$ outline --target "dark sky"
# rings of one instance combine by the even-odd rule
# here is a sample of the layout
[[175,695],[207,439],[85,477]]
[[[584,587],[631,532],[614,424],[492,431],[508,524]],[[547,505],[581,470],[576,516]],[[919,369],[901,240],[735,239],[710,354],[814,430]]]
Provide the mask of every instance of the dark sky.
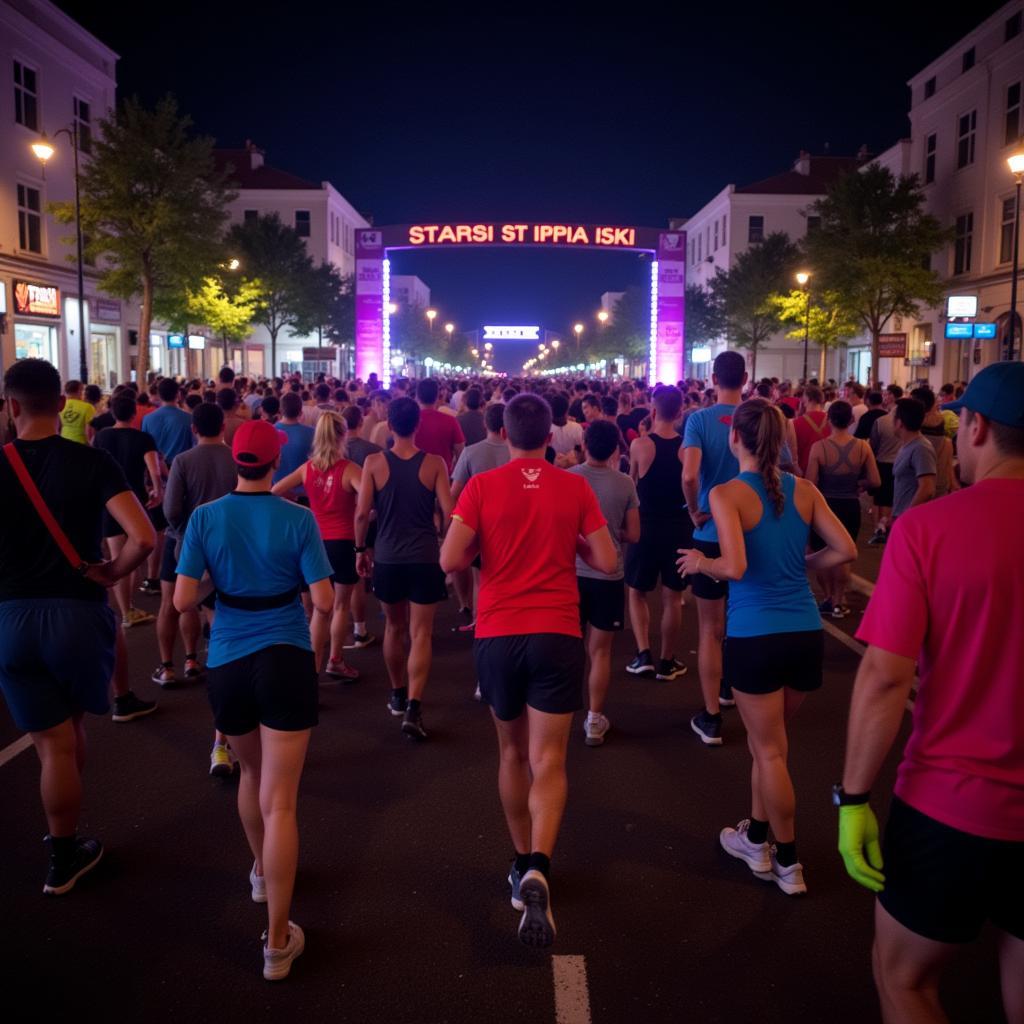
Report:
[[[661,226],[671,216],[692,214],[727,183],[745,184],[789,168],[800,149],[850,155],[864,142],[877,153],[909,133],[907,80],[1001,5],[988,0],[942,8],[897,2],[690,5],[621,4],[613,17],[594,4],[576,10],[518,5],[508,13],[485,6],[374,4],[292,2],[270,6],[184,1],[130,7],[90,0],[60,0],[61,7],[120,54],[119,89],[151,101],[171,91],[202,131],[233,147],[251,138],[267,150],[267,162],[316,181],[328,180],[377,224],[510,219]],[[642,263],[626,254],[478,250],[469,252],[397,254],[395,272],[417,273],[431,286],[441,315],[468,329],[486,322],[539,323],[559,331],[578,318],[593,324],[600,294],[645,279]]]

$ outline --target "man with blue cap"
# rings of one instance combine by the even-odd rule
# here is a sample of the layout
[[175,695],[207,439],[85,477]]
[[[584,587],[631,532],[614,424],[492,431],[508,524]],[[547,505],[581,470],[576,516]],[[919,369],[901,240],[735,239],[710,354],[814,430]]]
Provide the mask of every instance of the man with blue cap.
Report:
[[[874,968],[884,1021],[945,1021],[938,994],[941,973],[960,945],[974,941],[987,921],[998,931],[1004,1005],[1008,1020],[1020,1019],[1024,1009],[1024,753],[1024,363],[1003,361],[979,371],[961,399],[945,407],[959,415],[958,449],[963,490],[906,511],[894,525],[874,593],[857,636],[868,645],[853,690],[844,776],[832,793],[839,815],[839,849],[851,877],[876,894]],[[870,789],[898,733],[917,668],[919,676],[911,734],[899,767],[883,843],[869,801]]]

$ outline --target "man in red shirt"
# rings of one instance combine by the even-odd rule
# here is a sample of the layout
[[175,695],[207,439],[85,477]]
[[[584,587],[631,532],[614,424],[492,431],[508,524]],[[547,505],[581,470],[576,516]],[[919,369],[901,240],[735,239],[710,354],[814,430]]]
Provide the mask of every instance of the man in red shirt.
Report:
[[428,378],[418,382],[416,393],[417,400],[420,407],[420,422],[415,435],[414,444],[418,449],[440,456],[444,461],[450,478],[454,464],[465,445],[465,438],[456,417],[439,412],[437,406],[439,395],[439,387],[436,380]]
[[831,430],[827,421],[827,414],[823,409],[824,395],[820,387],[809,384],[804,390],[803,413],[795,418],[794,423],[798,447],[797,460],[802,474],[806,473],[810,450],[816,442],[830,436]]
[[[835,788],[834,802],[840,807],[840,851],[852,878],[876,893],[874,971],[886,1023],[945,1021],[937,993],[942,970],[960,945],[975,940],[987,920],[1000,929],[1002,988],[1007,1020],[1024,1021],[1024,736],[1024,629],[1024,530],[1024,363],[1001,361],[979,372],[960,401],[947,407],[960,414],[958,445],[962,479],[971,486],[938,500],[912,508],[895,520],[876,588],[857,636],[868,644],[853,693],[843,785]],[[868,792],[898,732],[917,663],[920,681],[913,707],[913,727],[899,769],[882,851]]]
[[511,461],[499,468],[472,477],[460,495],[441,554],[441,566],[447,573],[467,569],[478,552],[482,563],[474,654],[483,702],[490,704],[498,735],[500,758],[499,791],[516,854],[509,873],[513,907],[523,912],[518,935],[527,946],[548,947],[555,937],[548,882],[550,861],[565,806],[567,789],[565,760],[573,713],[582,707],[584,659],[575,555],[603,574],[615,571],[618,556],[596,497],[587,480],[547,464],[545,454],[551,435],[551,409],[541,397],[524,393],[505,406],[503,435],[510,446]]

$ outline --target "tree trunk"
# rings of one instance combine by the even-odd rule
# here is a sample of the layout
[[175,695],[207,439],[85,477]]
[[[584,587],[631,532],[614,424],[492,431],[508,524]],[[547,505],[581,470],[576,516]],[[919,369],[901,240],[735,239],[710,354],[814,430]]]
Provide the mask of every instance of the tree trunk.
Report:
[[826,346],[822,345],[820,346],[819,369],[819,383],[823,386],[826,379],[826,364],[827,350]]
[[871,365],[870,380],[873,388],[877,388],[879,383],[880,365],[880,335],[881,331],[879,328],[873,327],[871,331]]
[[136,360],[137,380],[141,394],[147,389],[147,375],[149,367],[149,344],[152,320],[153,294],[153,284],[151,275],[144,271],[142,283],[142,300],[140,310],[140,319]]
[[276,355],[277,337],[278,329],[270,330],[271,348],[271,371],[269,375],[272,378],[277,375],[277,362]]
[[755,341],[751,346],[750,371],[749,378],[752,383],[756,384],[757,380],[756,367],[757,369],[757,357],[758,343]]

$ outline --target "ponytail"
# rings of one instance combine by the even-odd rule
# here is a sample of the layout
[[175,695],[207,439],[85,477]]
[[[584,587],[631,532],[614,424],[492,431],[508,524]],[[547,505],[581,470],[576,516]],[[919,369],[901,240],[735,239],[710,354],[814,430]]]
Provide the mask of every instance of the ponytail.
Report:
[[784,495],[782,489],[779,461],[783,440],[784,425],[781,413],[774,405],[762,398],[752,398],[740,405],[733,416],[733,426],[745,448],[756,457],[765,488],[777,517],[782,515],[784,508]]

